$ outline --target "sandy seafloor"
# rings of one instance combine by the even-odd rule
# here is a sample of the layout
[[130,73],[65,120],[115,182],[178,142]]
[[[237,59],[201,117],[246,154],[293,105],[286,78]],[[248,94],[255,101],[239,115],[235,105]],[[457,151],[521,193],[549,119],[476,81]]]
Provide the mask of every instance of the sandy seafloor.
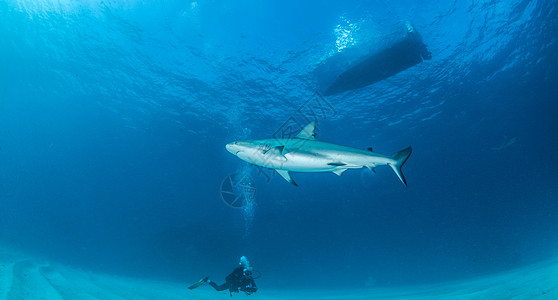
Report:
[[[230,299],[228,292],[216,292],[207,285],[191,290],[186,289],[189,283],[165,282],[101,274],[49,262],[5,248],[0,248],[0,299],[14,300],[53,299],[103,299],[107,300],[118,299]],[[469,280],[442,284],[391,288],[378,288],[342,290],[308,290],[287,288],[283,290],[271,290],[261,289],[254,295],[233,294],[233,298],[266,299],[558,299],[558,260],[552,260],[511,271]]]

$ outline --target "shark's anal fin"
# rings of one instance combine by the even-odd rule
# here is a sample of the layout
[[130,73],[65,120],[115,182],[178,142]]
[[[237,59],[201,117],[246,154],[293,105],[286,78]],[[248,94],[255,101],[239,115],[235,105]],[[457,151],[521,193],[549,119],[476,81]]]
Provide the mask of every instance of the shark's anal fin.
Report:
[[295,186],[298,186],[294,180],[291,177],[288,171],[286,170],[282,170],[276,169],[276,170],[285,180],[289,182]]
[[344,168],[346,169],[339,169],[332,171],[334,173],[339,176],[340,176],[348,169]]
[[315,140],[315,128],[316,124],[315,122],[311,122],[303,128],[301,132],[295,137],[303,139]]

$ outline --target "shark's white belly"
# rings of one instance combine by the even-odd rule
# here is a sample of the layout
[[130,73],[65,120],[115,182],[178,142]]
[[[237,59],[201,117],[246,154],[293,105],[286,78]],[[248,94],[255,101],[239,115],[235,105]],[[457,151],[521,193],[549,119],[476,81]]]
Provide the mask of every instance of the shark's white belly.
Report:
[[332,158],[320,156],[308,154],[293,153],[289,153],[285,155],[287,159],[282,165],[280,169],[293,171],[298,172],[324,172],[336,170],[339,167],[334,165],[329,164],[333,162]]
[[294,151],[285,154],[284,157],[276,156],[261,156],[257,157],[251,156],[243,157],[239,155],[240,158],[257,165],[269,168],[299,172],[327,172],[341,169],[358,168],[365,166],[373,166],[385,164],[389,161],[382,157],[378,157],[360,154],[338,152],[332,153],[298,152]]

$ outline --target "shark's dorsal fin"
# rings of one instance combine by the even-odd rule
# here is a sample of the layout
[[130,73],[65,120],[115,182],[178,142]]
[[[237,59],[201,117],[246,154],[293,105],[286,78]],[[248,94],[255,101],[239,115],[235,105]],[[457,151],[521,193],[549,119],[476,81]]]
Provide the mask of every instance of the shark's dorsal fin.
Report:
[[295,137],[303,139],[315,140],[315,127],[316,125],[315,120],[304,127],[300,133]]
[[372,147],[368,147],[368,149],[367,150],[371,152],[373,152],[373,148]]
[[291,177],[288,171],[286,170],[282,170],[276,169],[276,170],[285,180],[289,182],[295,186],[298,186],[294,180]]

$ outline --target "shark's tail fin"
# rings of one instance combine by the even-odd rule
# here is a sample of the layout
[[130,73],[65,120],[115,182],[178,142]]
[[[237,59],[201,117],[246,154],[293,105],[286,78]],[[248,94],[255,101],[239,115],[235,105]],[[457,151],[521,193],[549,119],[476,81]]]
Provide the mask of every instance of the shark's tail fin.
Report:
[[394,161],[394,162],[389,164],[389,165],[394,171],[402,182],[407,186],[407,183],[405,178],[401,170],[401,168],[407,160],[411,154],[412,153],[412,149],[409,145],[409,147],[403,150],[393,154],[391,157]]

